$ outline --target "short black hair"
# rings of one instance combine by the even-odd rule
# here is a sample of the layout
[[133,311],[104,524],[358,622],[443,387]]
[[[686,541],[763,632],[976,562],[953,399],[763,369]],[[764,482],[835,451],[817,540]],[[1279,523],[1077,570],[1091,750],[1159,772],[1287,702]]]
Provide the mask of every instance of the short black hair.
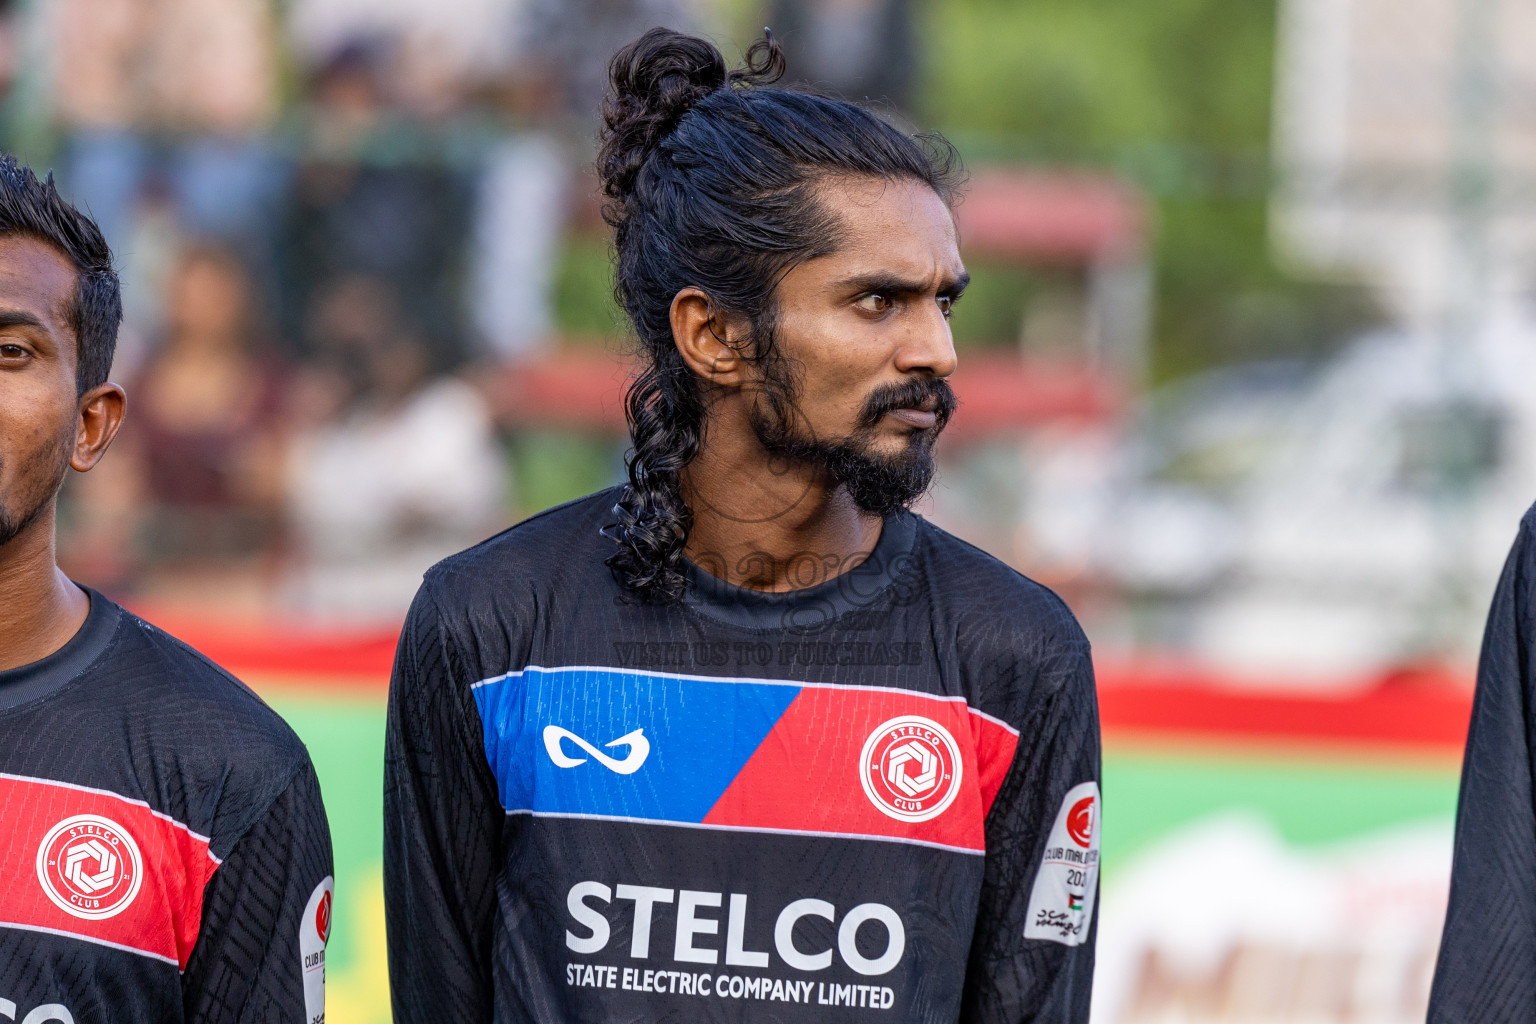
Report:
[[836,250],[842,227],[826,210],[818,192],[832,178],[867,178],[922,182],[952,206],[963,176],[954,148],[938,136],[912,136],[858,105],[814,93],[770,87],[786,69],[782,50],[770,34],[751,46],[744,67],[731,72],[716,46],[698,37],[656,27],[623,48],[612,59],[598,162],[606,221],[614,229],[616,293],[638,336],[644,362],[625,399],[633,446],[628,462],[629,482],[608,533],[620,547],[609,563],[627,588],[654,599],[676,601],[685,586],[679,568],[692,517],[681,496],[680,474],[698,453],[702,437],[706,386],[684,363],[671,335],[670,306],[677,293],[687,285],[702,288],[722,314],[749,323],[755,337],[750,359],[773,365],[774,288],[795,264]]
[[102,233],[93,220],[59,195],[51,173],[41,182],[31,169],[10,155],[0,154],[0,236],[24,235],[49,244],[71,261],[77,272],[77,281],[68,316],[78,342],[77,393],[81,394],[107,381],[114,355],[118,330],[123,316],[119,278],[112,265],[112,254]]

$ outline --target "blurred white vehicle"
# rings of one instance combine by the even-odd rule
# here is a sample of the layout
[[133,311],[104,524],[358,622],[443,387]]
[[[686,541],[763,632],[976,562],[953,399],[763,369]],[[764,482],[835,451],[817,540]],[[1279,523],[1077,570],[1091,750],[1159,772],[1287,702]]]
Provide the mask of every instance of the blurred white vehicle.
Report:
[[1521,514],[1536,495],[1536,320],[1511,314],[1493,319],[1480,338],[1452,351],[1430,336],[1389,330],[1360,338],[1312,375],[1277,365],[1214,373],[1155,396],[1114,444],[1097,435],[1029,442],[1023,460],[1031,481],[1024,502],[1024,528],[1032,538],[1030,567],[1079,564],[1127,598],[1137,625],[1127,631],[1136,643],[1178,648],[1242,674],[1292,679],[1297,686],[1325,685],[1386,666],[1429,659],[1471,660],[1497,575]]

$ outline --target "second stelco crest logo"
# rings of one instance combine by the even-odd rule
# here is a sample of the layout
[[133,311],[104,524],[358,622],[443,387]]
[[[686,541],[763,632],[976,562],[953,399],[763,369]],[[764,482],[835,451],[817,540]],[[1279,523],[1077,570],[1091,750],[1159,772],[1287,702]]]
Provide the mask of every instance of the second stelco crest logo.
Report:
[[888,720],[875,729],[864,744],[860,765],[860,779],[867,796],[878,809],[889,817],[906,822],[920,822],[934,818],[948,808],[958,794],[962,775],[962,766],[959,747],[949,732],[936,722],[920,716],[906,715]]
[[103,919],[113,917],[127,908],[139,891],[143,869],[141,853],[131,834],[118,823],[99,815],[81,814],[64,819],[50,829],[39,846],[36,862],[37,874],[44,892],[55,905],[79,919]]

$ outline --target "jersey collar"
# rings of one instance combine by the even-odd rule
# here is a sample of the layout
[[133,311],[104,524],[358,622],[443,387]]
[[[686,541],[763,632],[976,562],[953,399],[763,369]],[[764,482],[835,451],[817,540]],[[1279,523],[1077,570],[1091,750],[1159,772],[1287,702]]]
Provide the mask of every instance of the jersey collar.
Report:
[[734,586],[684,559],[682,571],[690,584],[682,602],[688,607],[711,618],[743,628],[815,633],[846,613],[875,607],[882,603],[892,585],[906,578],[912,570],[912,555],[917,529],[917,516],[905,511],[885,518],[881,536],[869,557],[852,569],[816,586],[787,592],[767,592]]
[[110,643],[117,629],[121,614],[119,606],[88,587],[82,587],[90,599],[90,609],[86,620],[73,637],[61,648],[43,659],[0,673],[0,711],[5,711],[48,695],[77,677],[97,659]]

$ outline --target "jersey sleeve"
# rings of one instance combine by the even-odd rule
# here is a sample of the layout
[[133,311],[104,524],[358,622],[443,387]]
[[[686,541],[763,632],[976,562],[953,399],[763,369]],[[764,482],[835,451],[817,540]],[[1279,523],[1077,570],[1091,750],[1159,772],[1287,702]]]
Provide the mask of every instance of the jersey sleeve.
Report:
[[1035,686],[1041,697],[1012,723],[1019,728],[1018,747],[986,821],[986,856],[980,906],[968,962],[961,1018],[967,1024],[1016,1024],[1023,1021],[1084,1024],[1088,1019],[1097,914],[1100,751],[1096,693],[1088,643],[1080,638],[1044,659]]
[[1533,645],[1533,584],[1536,580],[1536,546],[1531,535],[1533,514],[1528,512],[1495,593],[1482,644],[1474,703],[1460,785],[1449,903],[1432,989],[1428,1020],[1433,1024],[1470,1021],[1536,1021],[1536,806],[1533,802]]
[[317,778],[308,762],[242,837],[215,871],[205,893],[201,928],[182,980],[185,1019],[205,1024],[324,1024],[324,945],[330,930],[333,864],[330,834]]
[[390,688],[386,744],[385,811],[385,887],[391,993],[396,1024],[445,1021],[488,1022],[492,1016],[492,937],[503,813],[485,757],[478,716],[467,679],[427,586],[415,601],[403,631]]

